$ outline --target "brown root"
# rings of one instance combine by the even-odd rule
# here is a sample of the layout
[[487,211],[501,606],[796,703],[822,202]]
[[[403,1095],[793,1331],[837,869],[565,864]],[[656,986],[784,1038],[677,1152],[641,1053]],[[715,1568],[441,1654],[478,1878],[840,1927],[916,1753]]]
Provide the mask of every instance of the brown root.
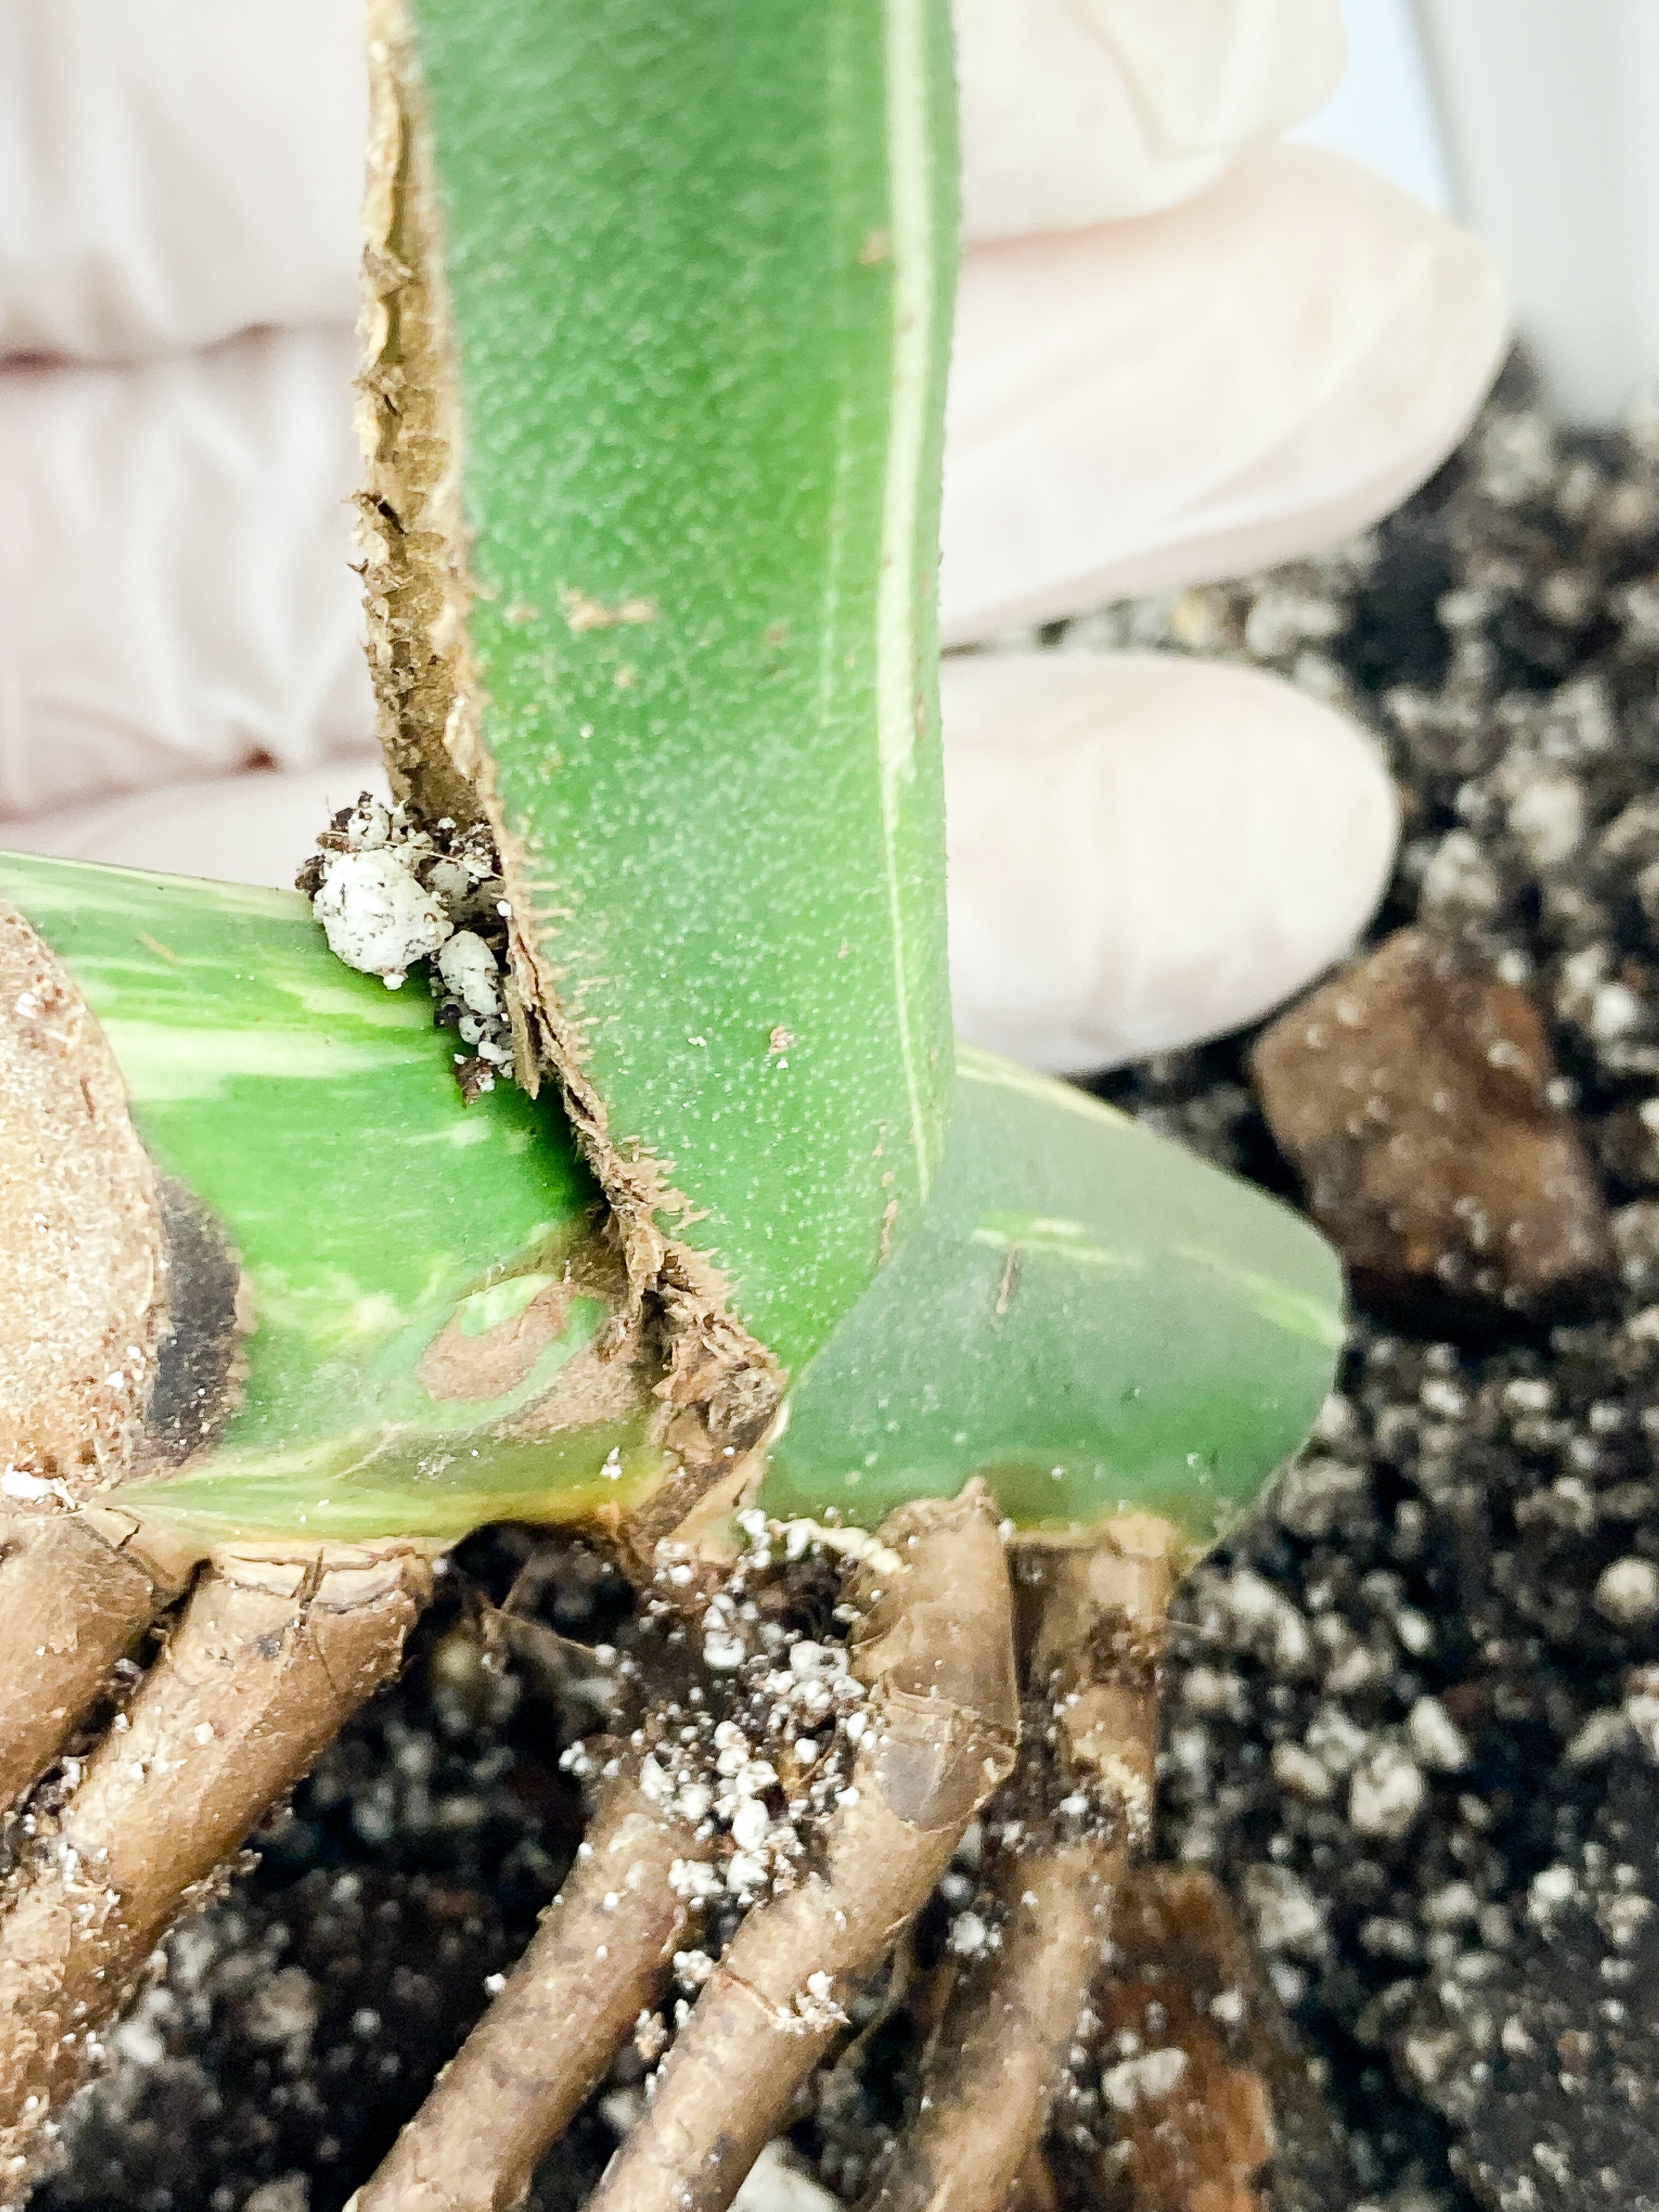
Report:
[[1001,2212],[1058,2212],[1059,2197],[1051,2168],[1040,2148],[1029,2155],[1004,2203]]
[[1030,1661],[1024,1766],[1053,1761],[1051,1788],[1058,1801],[1047,1836],[1006,1853],[1000,1883],[1005,1911],[1001,1946],[988,1972],[961,1978],[926,2068],[921,2108],[872,2194],[878,2212],[1001,2212],[1039,2156],[1050,2106],[1111,1926],[1114,1900],[1132,1850],[1144,1841],[1150,1819],[1158,1721],[1157,1663],[1180,1538],[1148,1516],[1124,1516],[1106,1530],[1100,1548],[1037,1556],[1027,1584],[1037,1612]]
[[0,1813],[17,1801],[51,1765],[104,1686],[114,1664],[131,1649],[160,1607],[177,1595],[183,1583],[167,1578],[158,1562],[106,1540],[91,1516],[52,1509],[21,1507],[0,1511]]
[[351,2198],[347,2212],[500,2212],[521,2203],[538,2161],[599,2082],[637,2019],[659,1995],[690,1913],[671,1880],[676,1861],[701,1854],[690,1830],[653,1804],[629,1774],[607,1784],[579,1857],[516,1970],[373,2178]]
[[[686,1979],[708,1978],[587,2212],[724,2212],[756,2159],[799,2112],[806,2077],[843,2043],[819,2116],[873,2063],[877,2033],[896,2016],[922,2074],[916,2112],[873,2176],[865,2212],[1048,2212],[1080,2195],[1106,2212],[1309,2212],[1352,2200],[1348,2160],[1293,2033],[1217,1885],[1194,1870],[1130,1867],[1151,1820],[1163,1623],[1180,1545],[1164,1522],[1124,1516],[1084,1548],[1035,1546],[1018,1552],[1013,1594],[986,1496],[908,1507],[861,1547],[848,1648],[860,1692],[842,1701],[840,1765],[813,1786],[831,1813],[808,1860],[793,1835],[769,1901],[751,1910],[712,1972],[699,1954]],[[175,1911],[392,1668],[427,1587],[421,1561],[352,1552],[299,1564],[242,1551],[207,1574],[164,1656],[99,1750],[33,1802],[27,1858],[0,1899],[0,2205],[18,2204],[54,2117]],[[544,2157],[603,2081],[632,2029],[648,2060],[666,2038],[655,2008],[711,1878],[697,1863],[718,1849],[698,1768],[678,1769],[649,1724],[605,1765],[589,1836],[517,1970],[347,2212],[512,2212]],[[981,1808],[997,1936],[972,1964],[915,1942],[916,1917]],[[850,2042],[848,2010],[897,1943],[885,2004]],[[788,1698],[765,1709],[765,1729],[790,1727]],[[861,2148],[842,2183],[872,2172]],[[79,1528],[107,1514],[49,1517]]]
[[210,1878],[270,1805],[295,1784],[358,1705],[397,1668],[405,1636],[430,1592],[430,1571],[422,1559],[355,1553],[297,1563],[227,1557],[204,1575],[169,1643],[127,1711],[91,1756],[56,1819],[43,1820],[28,1857],[14,1876],[0,1923],[0,2203],[21,2191],[41,2130],[96,2052],[99,2027],[123,2002],[164,1930],[193,1887]]
[[976,1485],[959,1500],[907,1506],[884,1526],[887,1565],[860,1571],[867,1613],[854,1639],[854,1671],[870,1686],[867,1726],[819,1869],[750,1913],[708,1980],[659,2075],[653,2100],[592,2199],[592,2212],[723,2212],[761,2150],[785,2118],[798,2089],[847,2023],[846,2008],[931,1892],[969,1820],[1012,1767],[1018,1720],[1009,1587],[994,1510]]
[[937,2039],[935,2063],[925,2071],[922,2109],[908,2125],[870,2202],[891,2212],[1003,2212],[1043,2135],[1049,2106],[1110,1921],[1115,1856],[1081,1844],[1010,1862],[1003,1887],[1006,1914],[994,1973],[988,1979],[964,1975]]

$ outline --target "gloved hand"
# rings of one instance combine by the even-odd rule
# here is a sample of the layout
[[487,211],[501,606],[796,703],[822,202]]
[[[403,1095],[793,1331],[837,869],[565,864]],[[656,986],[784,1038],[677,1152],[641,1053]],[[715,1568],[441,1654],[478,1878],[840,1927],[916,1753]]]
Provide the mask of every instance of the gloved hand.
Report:
[[[201,873],[286,883],[327,811],[376,779],[346,499],[357,472],[350,397],[364,99],[359,0],[295,0],[258,10],[208,0],[0,0],[0,843]],[[1273,142],[1329,91],[1343,60],[1335,0],[957,0],[966,236],[950,405],[941,591],[946,642],[966,645],[1119,595],[1213,578],[1321,546],[1377,517],[1426,475],[1456,441],[1496,368],[1505,336],[1499,282],[1474,240],[1340,157]],[[957,1018],[966,1036],[1054,1068],[1095,1067],[1234,1027],[1291,992],[1344,948],[1378,896],[1395,838],[1393,789],[1363,732],[1302,693],[1250,671],[1171,657],[1015,652],[951,657],[945,684]]]

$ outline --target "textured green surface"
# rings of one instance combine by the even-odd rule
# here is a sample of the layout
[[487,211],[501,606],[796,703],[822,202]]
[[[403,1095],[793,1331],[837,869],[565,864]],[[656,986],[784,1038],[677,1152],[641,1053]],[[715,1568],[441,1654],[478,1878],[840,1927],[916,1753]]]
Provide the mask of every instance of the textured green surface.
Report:
[[[509,1431],[605,1319],[599,1298],[574,1298],[568,1325],[514,1391],[489,1404],[434,1403],[415,1376],[424,1349],[449,1322],[471,1339],[508,1322],[590,1236],[595,1197],[557,1109],[504,1087],[464,1109],[418,978],[397,994],[337,965],[296,896],[0,854],[0,885],[73,968],[128,1074],[137,1124],[160,1164],[212,1203],[240,1249],[255,1298],[246,1398],[221,1443],[175,1477],[125,1486],[133,1509],[200,1535],[456,1536],[490,1518],[581,1522],[644,1497],[664,1468],[635,1420],[529,1442]],[[1007,1511],[1024,1525],[1066,1528],[1132,1505],[1164,1511],[1200,1545],[1231,1526],[1305,1433],[1331,1377],[1340,1339],[1341,1279],[1328,1247],[1300,1218],[1076,1091],[962,1048],[951,1144],[924,1218],[795,1387],[761,1502],[771,1511],[877,1523],[894,1504],[986,1474]]]
[[653,1152],[691,1211],[662,1222],[726,1272],[735,1310],[787,1366],[814,1351],[872,1275],[885,1240],[907,1230],[940,1156],[950,1080],[933,603],[943,390],[953,270],[954,125],[945,0],[411,0],[409,14],[427,87],[461,385],[465,504],[479,596],[469,617],[501,809],[535,878],[535,928],[557,969],[618,1149]]
[[175,1477],[127,1485],[122,1498],[134,1510],[224,1533],[455,1536],[489,1517],[570,1518],[636,1494],[657,1471],[635,1435],[600,1428],[532,1446],[504,1438],[498,1427],[542,1398],[561,1367],[596,1334],[607,1310],[598,1297],[573,1298],[566,1327],[515,1389],[495,1401],[434,1402],[415,1376],[422,1353],[453,1316],[465,1335],[512,1318],[532,1290],[580,1255],[594,1224],[597,1196],[557,1108],[503,1085],[465,1109],[452,1075],[453,1034],[433,1028],[431,1001],[419,977],[396,994],[336,963],[299,896],[0,854],[0,887],[70,967],[109,1038],[131,1091],[135,1121],[158,1164],[211,1204],[240,1255],[255,1310],[245,1398],[220,1443]]
[[837,1509],[847,1520],[874,1526],[896,1503],[921,1494],[953,1494],[971,1474],[986,1475],[1007,1513],[1026,1527],[1070,1528],[1129,1506],[1163,1512],[1201,1546],[1227,1530],[1305,1436],[1332,1378],[1341,1340],[1342,1285],[1335,1257],[1315,1230],[1287,1209],[1079,1092],[958,1046],[958,1098],[946,1160],[926,1219],[790,1393],[788,1427],[775,1449],[762,1504],[779,1516]]

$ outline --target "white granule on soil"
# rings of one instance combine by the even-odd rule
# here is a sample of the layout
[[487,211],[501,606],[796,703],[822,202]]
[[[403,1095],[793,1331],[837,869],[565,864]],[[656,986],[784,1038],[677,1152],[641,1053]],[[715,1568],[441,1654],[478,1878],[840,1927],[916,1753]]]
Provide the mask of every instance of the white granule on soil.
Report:
[[998,1933],[978,1911],[969,1910],[957,1914],[951,1924],[947,1947],[953,1955],[965,1959],[977,1959],[1000,1946]]
[[1597,1611],[1616,1626],[1627,1629],[1645,1626],[1659,1614],[1659,1571],[1649,1559],[1628,1555],[1613,1561],[1601,1574],[1595,1588],[1593,1601]]
[[1422,1765],[1440,1772],[1456,1772],[1468,1765],[1470,1756],[1468,1743],[1438,1698],[1425,1694],[1415,1701],[1407,1717],[1407,1730],[1413,1753]]
[[1164,2099],[1172,2093],[1187,2070],[1188,2062],[1184,2051],[1169,2046],[1130,2057],[1101,2074],[1101,2091],[1107,2102],[1116,2111],[1127,2113],[1144,2103]]
[[837,2212],[838,2200],[797,2163],[787,2143],[776,2140],[764,2148],[733,2199],[732,2212]]
[[1273,1778],[1282,1788],[1310,1802],[1320,1802],[1330,1798],[1334,1786],[1331,1775],[1324,1764],[1302,1746],[1285,1741],[1275,1746],[1271,1755],[1270,1766]]
[[1578,1881],[1571,1868],[1559,1862],[1543,1869],[1533,1879],[1528,1895],[1527,1917],[1535,1923],[1547,1923],[1558,1911],[1578,1896]]
[[1384,1743],[1355,1771],[1350,1787],[1349,1822],[1360,1834],[1397,1839],[1410,1828],[1422,1809],[1428,1790],[1421,1770],[1403,1749]]
[[1266,1954],[1289,1954],[1312,1957],[1322,1954],[1327,1942],[1326,1907],[1295,1871],[1277,1864],[1260,1863],[1247,1869],[1244,1883],[1245,1900],[1260,1949]]

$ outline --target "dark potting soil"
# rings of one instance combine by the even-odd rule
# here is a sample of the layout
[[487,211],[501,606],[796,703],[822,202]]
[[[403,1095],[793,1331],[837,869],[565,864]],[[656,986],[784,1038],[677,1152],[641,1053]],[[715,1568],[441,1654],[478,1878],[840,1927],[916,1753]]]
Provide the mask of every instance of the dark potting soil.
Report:
[[[1311,1450],[1257,1521],[1193,1576],[1181,1600],[1167,1705],[1159,1848],[1224,1881],[1318,2062],[1358,2176],[1343,2203],[1403,2212],[1659,2205],[1659,407],[1639,410],[1619,437],[1559,436],[1512,369],[1462,449],[1408,507],[1356,545],[1241,583],[1122,605],[1042,635],[1058,650],[1130,644],[1226,655],[1276,669],[1366,720],[1386,749],[1406,801],[1403,850],[1374,939],[1414,921],[1468,945],[1535,996],[1612,1212],[1623,1283],[1607,1311],[1432,1335],[1364,1312]],[[487,1669],[471,1623],[479,1595],[500,1601],[537,1542],[511,1529],[485,1534],[459,1553],[403,1680],[362,1715],[256,1843],[259,1861],[171,1939],[166,1971],[112,2039],[113,2066],[69,2115],[62,2167],[36,2193],[39,2212],[332,2212],[373,2166],[521,1946],[574,1847],[581,1810],[560,1753],[592,1721],[577,1674],[552,1677],[526,1660]],[[1244,1037],[1107,1079],[1103,1092],[1206,1154],[1283,1193],[1295,1190],[1249,1088]],[[537,2181],[536,2206],[574,2207],[609,2154],[644,2069],[633,2051]],[[580,1557],[546,1584],[540,1618],[588,1642],[615,1633],[624,1607],[616,1581]],[[860,2161],[824,2136],[824,2178],[853,2194]]]

